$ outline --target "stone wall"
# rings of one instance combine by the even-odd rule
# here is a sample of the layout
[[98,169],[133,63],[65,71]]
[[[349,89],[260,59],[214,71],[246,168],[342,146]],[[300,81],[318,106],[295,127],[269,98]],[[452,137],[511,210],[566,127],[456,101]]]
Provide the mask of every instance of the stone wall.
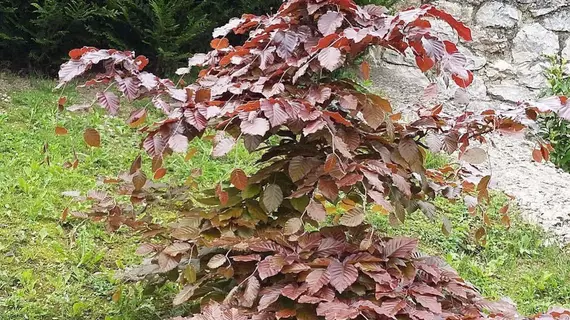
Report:
[[[438,99],[430,102],[444,102],[446,112],[458,113],[466,109],[470,110],[499,109],[520,101],[534,99],[546,85],[544,71],[549,65],[547,55],[558,55],[570,60],[570,0],[427,0],[461,20],[471,27],[474,41],[468,43],[460,42],[460,50],[465,53],[474,72],[474,82],[467,90],[459,88],[451,81],[421,73],[417,68],[412,53],[405,57],[390,51],[376,52],[374,56],[379,64],[372,72],[373,81],[380,91],[400,110],[406,112],[405,108],[428,99]],[[542,226],[557,235],[557,240],[570,244],[570,174],[557,169],[549,162],[537,163],[531,159],[532,142],[507,136],[490,136],[493,142],[488,149],[490,155],[488,165],[484,169],[492,174],[491,186],[516,197],[523,217]],[[456,34],[442,22],[434,21],[431,26],[444,38],[458,42]],[[424,90],[432,81],[438,84],[438,96],[434,98]],[[419,0],[408,1],[407,5],[420,5]]]
[[[475,72],[475,82],[465,93],[453,86],[440,85],[440,96],[456,107],[464,105],[469,109],[481,109],[490,107],[498,102],[511,103],[534,98],[546,84],[543,70],[549,65],[547,55],[558,55],[570,60],[570,0],[433,0],[427,1],[448,12],[472,28],[473,42],[460,42],[460,50],[465,53],[470,61],[470,68]],[[429,80],[414,67],[413,56],[403,57],[391,52],[384,52],[380,60],[382,65],[376,69],[375,79],[378,86],[385,89],[387,94],[401,105],[409,105],[419,98]],[[459,41],[453,30],[443,23],[436,21],[433,26],[443,38]],[[410,89],[403,95],[397,91],[400,84]],[[420,0],[407,1],[406,5],[420,5]]]

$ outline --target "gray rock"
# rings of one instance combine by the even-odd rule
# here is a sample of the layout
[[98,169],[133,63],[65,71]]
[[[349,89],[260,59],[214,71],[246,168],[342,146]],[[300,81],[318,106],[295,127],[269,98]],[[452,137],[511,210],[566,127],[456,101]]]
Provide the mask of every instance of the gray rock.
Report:
[[438,36],[439,38],[443,40],[447,40],[452,42],[457,43],[459,40],[458,36],[456,32],[450,25],[443,21],[438,19],[426,19],[430,21],[432,32],[433,34]]
[[555,31],[564,31],[566,32],[570,31],[570,9],[565,10],[559,10],[549,15],[544,18],[543,24],[547,29]]
[[524,27],[518,33],[513,42],[512,55],[517,78],[520,83],[531,89],[539,89],[544,87],[546,82],[544,71],[547,66],[547,60],[546,55],[554,55],[559,53],[559,43],[558,36],[553,32],[546,29],[538,23],[535,23]]
[[533,17],[538,17],[543,16],[552,12],[568,4],[567,0],[536,0],[531,4],[530,11]]
[[476,55],[470,50],[466,47],[462,46],[458,46],[459,51],[464,54],[467,59],[467,68],[470,70],[474,71],[482,69],[487,63],[487,59],[484,56],[480,55]]
[[511,28],[517,25],[521,19],[522,15],[520,11],[514,6],[496,1],[492,1],[484,4],[476,13],[476,20],[477,24],[483,27],[508,28]]
[[391,64],[402,65],[411,67],[416,66],[415,58],[411,48],[409,48],[405,51],[406,55],[400,54],[400,53],[393,50],[385,50],[382,54],[382,60],[383,60]]
[[564,48],[562,51],[561,56],[562,54],[562,58],[567,59],[565,60],[570,61],[570,38],[568,38],[565,43]]
[[558,36],[553,32],[546,29],[541,25],[537,23],[533,23],[522,28],[517,34],[513,42],[512,54],[513,60],[518,69],[519,65],[525,63],[532,63],[538,61],[542,61],[545,59],[543,55],[553,55],[559,53],[559,43]]
[[570,38],[568,38],[565,43],[564,46],[564,47],[561,53],[561,57],[567,61],[566,67],[564,71],[565,75],[570,76]]
[[516,71],[516,75],[519,82],[529,88],[534,89],[540,89],[544,88],[547,82],[546,78],[544,74],[549,65],[546,61],[541,61],[533,64],[529,64],[525,63],[518,65]]
[[487,88],[485,83],[481,76],[477,75],[474,75],[474,79],[472,84],[467,88],[466,89],[471,98],[477,100],[489,100],[489,97],[487,95]]
[[504,32],[496,32],[492,29],[487,29],[476,25],[471,27],[473,42],[469,45],[478,51],[483,52],[487,54],[492,53],[501,53],[508,49],[509,45],[509,40]]
[[513,65],[508,62],[504,60],[498,60],[486,67],[485,72],[486,76],[491,80],[501,80],[514,77],[516,71]]
[[524,101],[532,99],[534,95],[531,91],[524,87],[514,82],[509,82],[498,84],[488,85],[487,91],[490,96],[499,100],[516,103],[517,102]]
[[417,102],[423,94],[425,89],[430,82],[423,73],[416,67],[389,64],[384,62],[372,69],[371,74],[371,78],[374,84],[382,94],[386,95],[392,103],[396,109],[402,109]]

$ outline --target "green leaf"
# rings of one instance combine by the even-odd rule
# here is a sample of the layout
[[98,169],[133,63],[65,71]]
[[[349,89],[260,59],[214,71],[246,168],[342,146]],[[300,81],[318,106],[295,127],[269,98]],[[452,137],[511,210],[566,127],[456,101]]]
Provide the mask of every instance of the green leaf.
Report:
[[296,198],[290,199],[290,202],[294,209],[301,213],[304,212],[309,203],[310,200],[308,196],[306,195],[299,198]]
[[242,199],[249,199],[254,197],[258,195],[261,191],[261,186],[258,184],[250,184],[252,185],[248,185],[242,192]]
[[278,185],[274,184],[270,184],[265,189],[263,194],[262,203],[265,208],[267,213],[273,212],[277,210],[281,204],[283,200],[283,193],[281,189]]

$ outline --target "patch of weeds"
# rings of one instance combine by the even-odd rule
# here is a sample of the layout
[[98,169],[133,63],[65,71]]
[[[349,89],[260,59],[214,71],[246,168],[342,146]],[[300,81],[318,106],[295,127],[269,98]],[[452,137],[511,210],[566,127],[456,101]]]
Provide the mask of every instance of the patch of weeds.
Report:
[[[134,255],[138,239],[130,230],[122,229],[112,234],[106,233],[102,225],[74,219],[63,222],[59,221],[63,209],[73,203],[61,194],[65,191],[85,191],[106,186],[97,186],[97,176],[112,177],[129,167],[130,163],[137,156],[141,135],[118,118],[109,117],[101,109],[81,114],[58,113],[56,105],[59,93],[51,92],[55,82],[41,79],[25,80],[26,86],[1,87],[11,98],[9,104],[4,101],[0,108],[0,212],[0,319],[161,319],[182,314],[186,307],[172,308],[172,298],[180,290],[171,286],[160,287],[148,295],[143,284],[120,284],[115,278],[116,271],[141,262],[140,258]],[[174,156],[165,163],[168,173],[162,180],[182,185],[191,175],[199,187],[209,186],[223,179],[236,165],[249,172],[257,156],[248,154],[244,147],[238,148],[222,160],[212,160],[209,156],[213,145],[205,140],[196,140],[190,145],[198,151],[192,159],[185,161],[183,156]],[[91,149],[83,141],[83,130],[88,127],[96,128],[102,135],[102,148]],[[72,160],[74,150],[77,154],[80,163],[76,170],[63,168],[63,163]],[[85,102],[81,96],[70,90],[64,94],[68,96],[69,104]],[[50,166],[44,162],[43,145],[47,142],[49,146]],[[57,125],[68,129],[68,135],[56,136],[53,131]],[[164,216],[176,214],[165,207],[157,212]],[[148,173],[151,162],[146,156],[143,161]],[[112,296],[122,287],[120,298],[113,301]]]

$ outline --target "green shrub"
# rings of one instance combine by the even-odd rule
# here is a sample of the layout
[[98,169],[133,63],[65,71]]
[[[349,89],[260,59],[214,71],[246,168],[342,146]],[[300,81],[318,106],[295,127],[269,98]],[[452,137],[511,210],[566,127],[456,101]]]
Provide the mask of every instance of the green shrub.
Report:
[[[191,53],[208,51],[212,29],[228,21],[231,17],[239,16],[243,13],[266,14],[275,12],[283,1],[279,0],[88,0],[42,0],[38,1],[0,0],[0,66],[17,71],[24,70],[51,74],[55,74],[59,66],[67,57],[67,52],[73,48],[83,45],[133,50],[148,57],[155,64],[150,66],[150,70],[163,74],[169,74],[182,64]],[[359,0],[359,4],[378,4],[390,6],[398,0]]]
[[[550,141],[554,149],[551,155],[551,161],[558,167],[566,171],[570,171],[570,122],[561,118],[555,114],[550,114],[542,117],[540,123],[542,137]],[[564,70],[567,65],[567,61],[561,59],[554,56],[551,60],[552,65],[547,72],[547,77],[549,88],[547,94],[552,95],[566,96],[570,95],[570,77],[564,74]]]

